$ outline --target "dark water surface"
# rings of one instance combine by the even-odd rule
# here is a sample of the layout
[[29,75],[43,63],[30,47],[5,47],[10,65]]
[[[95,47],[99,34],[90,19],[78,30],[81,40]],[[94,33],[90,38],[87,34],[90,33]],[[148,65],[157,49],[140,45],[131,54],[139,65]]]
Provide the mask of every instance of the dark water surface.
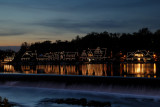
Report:
[[89,101],[90,100],[92,100],[104,102],[109,102],[111,103],[111,107],[159,107],[160,103],[160,97],[158,96],[152,96],[133,94],[135,95],[130,94],[112,93],[97,92],[91,91],[87,91],[69,90],[61,90],[42,88],[23,87],[14,87],[0,86],[0,94],[3,98],[6,97],[7,97],[10,102],[13,102],[19,105],[19,106],[16,107],[80,107],[82,106],[75,105],[59,104],[53,103],[47,102],[49,103],[40,103],[40,101],[42,101],[45,99],[50,99],[69,98],[77,98],[75,99],[85,98]]
[[156,78],[160,77],[159,65],[155,63],[135,63],[123,63],[119,64],[91,64],[73,65],[26,65],[16,66],[4,64],[5,65],[0,65],[0,72],[3,73],[16,73],[33,74],[49,74],[68,75],[72,75],[97,76],[112,76],[131,77],[141,77]]
[[[110,102],[112,107],[159,107],[156,105],[160,105],[160,88],[152,87],[152,86],[148,88],[148,83],[142,86],[137,84],[137,82],[132,84],[124,85],[121,86],[120,84],[116,85],[106,83],[106,85],[100,84],[91,86],[90,84],[69,84],[64,82],[60,83],[50,82],[37,81],[33,82],[21,81],[2,81],[0,84],[0,96],[8,98],[9,101],[15,103],[21,106],[16,107],[81,107],[77,105],[72,105],[52,103],[49,102],[45,103],[40,102],[46,99],[57,99],[61,98],[63,99],[70,98],[74,98],[79,99],[84,98],[89,101],[91,100],[103,102]],[[156,78],[160,78],[160,68],[158,64],[154,63],[143,63],[145,64],[140,63],[134,64],[136,63],[122,63],[120,64],[94,64],[72,65],[38,65],[34,66],[24,65],[20,66],[6,65],[0,65],[0,72],[3,73],[26,74],[45,74],[68,75],[73,75],[96,76],[109,76],[132,77],[139,77]],[[158,79],[143,79],[148,81],[153,80],[160,80]],[[137,80],[144,78],[133,78]],[[80,77],[82,76],[77,76]],[[104,77],[99,77],[102,78]],[[159,87],[159,82],[158,85]]]

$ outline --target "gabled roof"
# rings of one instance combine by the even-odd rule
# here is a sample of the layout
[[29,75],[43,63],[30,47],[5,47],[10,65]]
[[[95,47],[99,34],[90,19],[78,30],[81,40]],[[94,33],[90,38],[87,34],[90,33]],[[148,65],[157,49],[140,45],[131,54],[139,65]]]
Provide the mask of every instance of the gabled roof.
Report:
[[151,58],[152,56],[148,54],[144,56],[147,58]]
[[134,52],[128,52],[127,54],[127,58],[135,57],[133,56],[136,54],[143,54],[145,58],[146,57],[152,57],[153,53],[154,52],[148,52],[145,50],[138,50]]
[[22,58],[29,58],[33,56],[30,55],[23,55]]
[[141,54],[145,55],[146,53],[145,52],[141,50],[137,50],[137,51],[133,53],[135,54]]
[[82,56],[87,56],[87,54],[85,50],[84,49],[81,55]]
[[92,54],[94,53],[90,50],[86,53],[91,54]]
[[21,56],[24,58],[28,57],[32,57],[32,52],[31,51],[27,51]]

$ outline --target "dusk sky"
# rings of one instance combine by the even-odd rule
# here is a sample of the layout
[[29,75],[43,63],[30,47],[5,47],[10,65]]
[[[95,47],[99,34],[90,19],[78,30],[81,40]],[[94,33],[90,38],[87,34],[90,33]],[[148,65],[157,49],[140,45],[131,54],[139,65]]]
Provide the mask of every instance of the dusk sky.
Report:
[[126,32],[132,33],[139,30],[140,28],[147,27],[152,31],[160,29],[160,0],[0,0],[0,46],[20,46],[22,42],[26,42],[31,43],[41,41],[50,40],[54,42],[56,40],[70,40],[74,38],[78,35],[84,36],[88,33],[93,32],[101,32],[105,31],[112,32]]

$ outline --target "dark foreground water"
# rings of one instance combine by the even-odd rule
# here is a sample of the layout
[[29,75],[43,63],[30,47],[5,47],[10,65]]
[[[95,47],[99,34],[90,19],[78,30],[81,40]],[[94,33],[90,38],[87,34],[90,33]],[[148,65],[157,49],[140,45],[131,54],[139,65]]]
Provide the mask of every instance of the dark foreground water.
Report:
[[0,94],[2,97],[6,97],[8,98],[10,102],[15,103],[20,106],[17,107],[80,107],[82,106],[74,105],[63,104],[49,103],[51,102],[45,103],[41,103],[43,100],[48,99],[61,99],[74,98],[78,99],[85,98],[89,101],[91,100],[103,102],[110,102],[112,107],[158,107],[160,104],[160,96],[145,95],[133,94],[120,93],[110,92],[105,92],[91,91],[73,90],[56,89],[40,88],[22,87],[3,86],[0,86]]
[[[0,84],[0,96],[8,98],[10,102],[19,105],[16,107],[82,107],[78,105],[59,104],[51,102],[43,103],[46,99],[50,100],[57,99],[65,99],[72,98],[79,99],[84,98],[88,101],[92,100],[102,102],[109,102],[111,105],[111,107],[158,107],[160,104],[160,90],[159,85],[157,81],[159,81],[160,73],[159,65],[154,63],[138,64],[134,64],[131,63],[127,64],[94,64],[72,65],[38,65],[34,66],[24,65],[20,66],[4,65],[0,65],[0,71],[3,78],[5,78],[4,74],[10,74],[10,76],[7,76],[8,80],[0,78],[1,79]],[[114,85],[113,85],[111,80],[110,83],[103,81],[104,85],[98,82],[95,84],[90,81],[85,84],[81,83],[82,84],[68,83],[67,81],[55,82],[50,81],[50,82],[42,80],[40,81],[36,81],[32,82],[31,80],[21,81],[14,80],[9,77],[14,75],[11,73],[18,74],[47,74],[55,74],[63,78],[64,75],[71,75],[76,78],[77,77],[73,75],[82,75],[79,77],[89,76],[86,78],[91,78],[97,76],[108,76],[114,79],[114,78],[118,78],[122,81],[120,85],[118,82],[121,82],[116,79],[116,81],[113,81]],[[139,81],[138,84],[134,81],[127,77],[148,77],[143,79],[146,81],[150,81],[157,82],[152,85],[152,82],[144,83],[139,80],[144,78],[133,78],[137,81]],[[127,82],[127,84],[122,83],[123,79],[128,79],[133,81]],[[34,80],[34,78],[31,79]]]
[[155,63],[134,63],[128,63],[124,64],[122,63],[120,64],[91,64],[73,65],[24,65],[20,66],[6,65],[0,65],[0,72],[3,73],[15,73],[34,74],[46,74],[71,75],[76,75],[93,76],[112,76],[131,77],[146,77],[151,78],[149,77],[156,78],[160,77],[160,65]]

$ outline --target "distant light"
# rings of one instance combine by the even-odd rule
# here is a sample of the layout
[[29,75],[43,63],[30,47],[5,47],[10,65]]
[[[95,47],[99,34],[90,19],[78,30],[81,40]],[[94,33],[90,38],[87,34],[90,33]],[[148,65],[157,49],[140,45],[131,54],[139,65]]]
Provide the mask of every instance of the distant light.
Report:
[[154,54],[153,57],[156,57],[156,54]]

